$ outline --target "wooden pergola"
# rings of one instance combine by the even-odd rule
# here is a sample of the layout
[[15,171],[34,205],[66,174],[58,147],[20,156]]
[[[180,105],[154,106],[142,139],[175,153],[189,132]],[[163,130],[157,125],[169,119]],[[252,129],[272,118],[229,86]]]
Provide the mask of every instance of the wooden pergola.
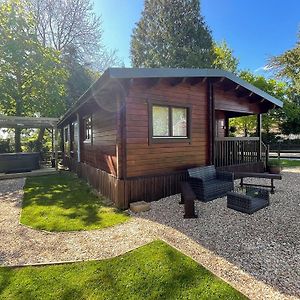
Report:
[[54,155],[55,161],[55,168],[58,169],[58,133],[57,124],[59,120],[58,118],[35,117],[28,117],[12,116],[8,116],[1,114],[0,115],[0,128],[48,128],[52,130],[52,151]]

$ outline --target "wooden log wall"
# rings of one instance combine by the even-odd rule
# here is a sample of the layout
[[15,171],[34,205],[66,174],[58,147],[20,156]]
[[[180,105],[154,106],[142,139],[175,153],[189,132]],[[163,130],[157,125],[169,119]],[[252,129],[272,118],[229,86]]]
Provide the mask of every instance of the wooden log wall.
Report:
[[137,201],[151,201],[158,200],[165,197],[179,193],[180,193],[180,182],[187,180],[188,175],[186,171],[180,172],[175,172],[171,174],[167,174],[155,176],[148,176],[125,179],[127,180],[118,179],[114,176],[102,170],[93,167],[85,163],[79,163],[75,160],[65,156],[64,163],[72,172],[77,173],[78,177],[87,181],[90,186],[109,199],[115,204],[115,206],[121,209],[128,209],[129,203]]
[[[173,87],[168,81],[161,81],[150,88],[145,82],[136,79],[131,86],[129,93],[126,99],[126,141],[127,155],[126,159],[127,171],[127,177],[132,177],[171,173],[178,171],[182,171],[192,167],[204,165],[208,164],[208,117],[207,94],[206,83],[199,83],[192,85],[187,82],[183,82]],[[154,102],[157,101],[175,105],[190,106],[192,111],[191,126],[191,141],[186,141],[182,140],[177,142],[151,143],[149,140],[149,100]]]

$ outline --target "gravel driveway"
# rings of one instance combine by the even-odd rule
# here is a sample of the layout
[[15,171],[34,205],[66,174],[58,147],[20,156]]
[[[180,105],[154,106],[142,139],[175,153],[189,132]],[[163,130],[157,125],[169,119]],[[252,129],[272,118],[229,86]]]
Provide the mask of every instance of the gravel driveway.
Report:
[[271,197],[271,206],[251,216],[241,214],[226,208],[225,198],[208,203],[197,202],[197,208],[199,212],[199,218],[192,220],[183,219],[183,207],[179,205],[179,194],[151,203],[151,211],[135,215],[130,222],[101,230],[51,233],[32,229],[19,224],[19,217],[25,179],[20,179],[0,181],[0,265],[14,265],[47,263],[109,258],[119,255],[150,242],[155,239],[161,239],[188,255],[239,290],[251,299],[298,299],[299,294],[299,206],[300,174],[285,174],[284,180],[276,185],[278,188],[276,194]]
[[[239,213],[226,207],[226,197],[208,203],[196,202],[199,218],[188,220],[182,219],[183,207],[178,204],[180,198],[179,194],[152,203],[152,210],[139,215],[142,217],[172,227],[185,234],[201,245],[235,265],[260,280],[288,295],[300,296],[300,173],[284,173],[282,181],[275,181],[276,191],[274,195],[270,195],[270,206],[251,215]],[[260,183],[271,184],[267,180],[259,180]],[[258,181],[257,179],[248,179],[248,183]]]

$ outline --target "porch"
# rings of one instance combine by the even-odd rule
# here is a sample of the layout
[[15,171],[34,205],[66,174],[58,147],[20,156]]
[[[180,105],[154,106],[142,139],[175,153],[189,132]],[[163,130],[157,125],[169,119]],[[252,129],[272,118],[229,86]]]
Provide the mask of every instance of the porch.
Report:
[[259,137],[216,137],[214,147],[214,163],[216,167],[234,166],[243,165],[255,164],[261,162],[266,166],[268,161],[268,146],[263,143]]
[[[224,170],[233,171],[241,171],[264,172],[268,162],[269,152],[269,147],[262,142],[262,113],[257,113],[251,112],[246,113],[242,111],[237,111],[221,110],[217,109],[213,115],[213,125],[214,123],[212,145],[211,144],[212,154],[211,161],[215,166]],[[230,136],[230,120],[239,117],[244,117],[246,116],[255,116],[256,121],[251,136],[235,136],[237,137]]]

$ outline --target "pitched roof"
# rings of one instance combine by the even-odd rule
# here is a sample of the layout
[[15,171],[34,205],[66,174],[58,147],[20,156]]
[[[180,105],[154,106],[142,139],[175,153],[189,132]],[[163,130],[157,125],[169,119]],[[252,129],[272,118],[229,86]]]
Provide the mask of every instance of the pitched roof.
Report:
[[199,78],[203,77],[212,78],[225,78],[257,95],[279,107],[283,107],[283,102],[249,83],[230,72],[218,69],[175,68],[108,68],[97,81],[94,82],[91,86],[78,100],[65,114],[61,119],[60,123],[86,101],[93,92],[94,91],[106,85],[110,80],[117,79],[121,79],[166,78]]
[[283,104],[282,101],[274,97],[263,91],[230,72],[218,69],[191,69],[183,68],[185,69],[167,68],[110,68],[106,70],[108,71],[110,78],[123,79],[130,78],[134,79],[135,78],[182,78],[205,77],[211,78],[213,77],[226,78],[245,88],[254,93],[271,102],[277,106],[282,107]]

